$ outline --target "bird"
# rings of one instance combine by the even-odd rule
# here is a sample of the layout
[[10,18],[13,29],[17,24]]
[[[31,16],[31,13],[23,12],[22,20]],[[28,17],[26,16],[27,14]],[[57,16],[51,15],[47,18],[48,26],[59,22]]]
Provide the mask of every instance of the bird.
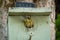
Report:
[[30,28],[34,27],[34,24],[30,16],[26,17],[26,19],[24,21],[24,25],[27,27],[25,28]]

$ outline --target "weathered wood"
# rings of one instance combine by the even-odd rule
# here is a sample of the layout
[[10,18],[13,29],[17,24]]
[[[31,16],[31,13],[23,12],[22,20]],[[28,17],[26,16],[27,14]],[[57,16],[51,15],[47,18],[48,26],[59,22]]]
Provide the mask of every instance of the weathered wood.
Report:
[[52,14],[51,12],[50,18],[51,22],[50,26],[51,30],[51,40],[55,40],[55,5],[54,0],[49,1],[51,2]]
[[[4,2],[2,3],[3,4],[2,7],[0,7],[0,40],[7,40],[7,16],[8,16],[8,14],[7,11],[6,11],[7,9],[4,8]],[[55,5],[54,5],[54,0],[53,1],[49,0],[46,3],[45,7],[51,7],[52,8],[52,12],[50,16],[50,19],[51,19],[51,24],[50,24],[50,27],[51,27],[51,40],[55,40],[55,29],[54,28],[55,28],[55,25],[54,22],[55,22]],[[7,0],[7,5],[10,2]],[[43,4],[41,4],[41,8]],[[1,1],[1,0],[0,0]],[[1,3],[1,2],[0,3]],[[31,39],[31,38],[30,39]]]
[[[1,11],[0,15],[1,13],[0,19],[1,17],[0,23],[1,21],[0,28],[0,40],[7,40],[7,13],[5,9],[4,8],[0,8],[0,13]],[[3,10],[3,11],[2,12],[2,10]]]

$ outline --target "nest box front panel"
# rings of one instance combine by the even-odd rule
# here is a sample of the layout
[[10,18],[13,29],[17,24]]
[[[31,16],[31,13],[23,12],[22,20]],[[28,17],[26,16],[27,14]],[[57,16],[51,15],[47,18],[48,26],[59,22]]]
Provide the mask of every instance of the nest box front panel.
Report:
[[51,36],[50,31],[50,27],[49,23],[50,25],[49,16],[31,16],[31,18],[34,23],[34,27],[31,29],[29,28],[27,29],[24,24],[23,21],[24,18],[21,16],[9,16],[8,19],[8,28],[9,40],[50,40]]

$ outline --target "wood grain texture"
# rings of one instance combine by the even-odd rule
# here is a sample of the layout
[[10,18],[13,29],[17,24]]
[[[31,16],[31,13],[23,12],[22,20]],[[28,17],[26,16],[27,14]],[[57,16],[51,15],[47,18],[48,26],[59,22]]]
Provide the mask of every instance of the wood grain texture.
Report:
[[[7,36],[7,16],[8,16],[8,14],[7,11],[6,11],[7,9],[6,9],[2,7],[2,8],[0,7],[0,40],[8,40],[8,36]],[[50,18],[51,19],[51,25],[50,26],[51,26],[51,40],[55,40],[55,29],[54,29],[55,28],[55,24],[53,22],[55,22],[55,5],[54,5],[54,0],[52,1],[51,0],[46,1],[46,4],[45,7],[51,7],[52,8],[52,13],[51,13],[50,17],[52,17]],[[42,6],[43,4],[41,4],[41,6],[38,7],[44,7]],[[0,3],[2,3],[0,2]],[[5,4],[3,3],[3,4]],[[2,11],[2,10],[4,10]],[[52,21],[53,20],[53,22]],[[0,0],[1,1],[1,0]],[[8,1],[7,1],[8,2]],[[10,5],[9,5],[10,6]],[[1,15],[2,15],[2,16]]]

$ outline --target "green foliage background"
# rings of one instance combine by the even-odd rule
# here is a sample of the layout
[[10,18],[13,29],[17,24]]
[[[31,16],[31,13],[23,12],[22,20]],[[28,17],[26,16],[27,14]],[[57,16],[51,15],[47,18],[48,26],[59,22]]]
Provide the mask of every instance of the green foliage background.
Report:
[[60,14],[58,14],[56,21],[56,40],[60,40]]

